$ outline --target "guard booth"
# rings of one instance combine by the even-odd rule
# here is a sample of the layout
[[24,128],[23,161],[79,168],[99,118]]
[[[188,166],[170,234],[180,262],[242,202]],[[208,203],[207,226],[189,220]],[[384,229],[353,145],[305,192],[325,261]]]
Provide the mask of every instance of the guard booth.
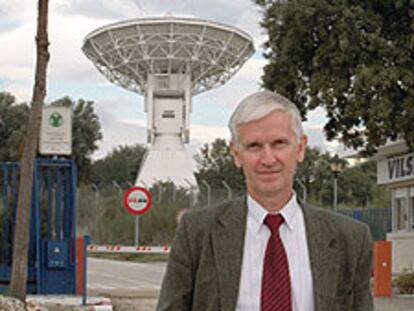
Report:
[[392,273],[398,273],[410,272],[414,271],[414,153],[409,149],[404,141],[397,141],[379,148],[377,156],[377,180],[378,184],[387,185],[391,191],[392,195],[392,202],[390,202],[392,209],[392,231],[387,234],[387,240],[392,242]]
[[[27,292],[35,294],[75,294],[77,289],[76,260],[77,249],[76,236],[76,189],[77,173],[76,166],[73,160],[35,159],[34,174],[31,209],[30,236],[28,263],[28,281]],[[0,292],[6,292],[10,283],[13,248],[13,241],[16,216],[20,168],[17,162],[0,162]]]

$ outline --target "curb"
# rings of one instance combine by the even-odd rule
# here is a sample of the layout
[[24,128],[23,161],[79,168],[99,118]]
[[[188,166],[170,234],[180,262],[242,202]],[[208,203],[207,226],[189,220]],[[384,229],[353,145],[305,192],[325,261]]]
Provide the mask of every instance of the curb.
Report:
[[104,306],[95,306],[94,305],[93,310],[98,311],[111,311],[113,310],[113,306],[111,305],[106,305]]
[[82,298],[78,296],[66,296],[50,295],[40,296],[30,295],[26,301],[30,302],[35,311],[37,307],[41,307],[38,309],[44,308],[49,311],[57,310],[62,311],[62,310],[73,311],[112,311],[113,309],[112,303],[111,299],[104,297],[88,297],[86,305],[82,305]]

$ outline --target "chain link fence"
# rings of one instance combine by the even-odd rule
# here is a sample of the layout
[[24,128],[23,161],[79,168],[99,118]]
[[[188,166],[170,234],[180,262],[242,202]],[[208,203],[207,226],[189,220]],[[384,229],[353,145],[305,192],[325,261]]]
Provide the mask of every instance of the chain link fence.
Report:
[[[139,217],[139,241],[141,245],[167,245],[171,243],[176,229],[178,215],[183,211],[217,205],[221,203],[244,195],[245,191],[235,191],[224,185],[221,189],[213,189],[203,182],[196,193],[181,189],[177,189],[170,183],[159,183],[150,189],[152,200],[152,205],[149,211]],[[112,184],[101,188],[96,185],[80,185],[78,192],[78,233],[91,235],[93,244],[110,244],[133,245],[135,241],[135,215],[130,214],[123,205],[123,195],[130,186],[121,186]],[[375,240],[386,240],[386,232],[391,232],[391,208],[348,208],[338,210],[337,212],[368,224]],[[297,195],[302,199],[302,192]]]

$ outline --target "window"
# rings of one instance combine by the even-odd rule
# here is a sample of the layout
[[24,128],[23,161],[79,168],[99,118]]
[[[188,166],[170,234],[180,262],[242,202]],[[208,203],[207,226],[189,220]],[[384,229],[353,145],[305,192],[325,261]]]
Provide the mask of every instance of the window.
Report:
[[412,197],[410,198],[411,212],[411,228],[414,229],[414,197]]
[[396,211],[396,227],[397,231],[409,229],[407,227],[407,222],[408,218],[406,204],[406,198],[397,198],[395,199]]

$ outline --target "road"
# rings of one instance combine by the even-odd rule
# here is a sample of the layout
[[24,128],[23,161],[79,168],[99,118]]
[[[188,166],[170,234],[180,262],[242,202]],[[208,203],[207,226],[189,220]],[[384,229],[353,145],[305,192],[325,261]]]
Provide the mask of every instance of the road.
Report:
[[131,297],[154,298],[158,296],[161,284],[162,278],[165,272],[166,262],[140,263],[93,258],[88,258],[88,277],[87,281],[88,295],[106,295],[122,297]]
[[[165,272],[166,262],[141,263],[109,260],[105,259],[88,258],[88,296],[99,295],[111,297],[118,310],[123,311],[147,311],[154,310],[161,284],[162,278]],[[414,295],[396,295],[391,298],[375,298],[375,311],[410,311],[414,310]]]

